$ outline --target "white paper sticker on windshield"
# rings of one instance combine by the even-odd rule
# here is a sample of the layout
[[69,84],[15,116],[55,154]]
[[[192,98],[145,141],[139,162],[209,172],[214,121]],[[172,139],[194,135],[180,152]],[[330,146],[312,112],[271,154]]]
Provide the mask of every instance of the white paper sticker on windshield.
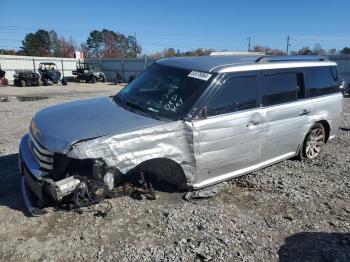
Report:
[[201,80],[208,81],[212,75],[212,74],[207,73],[198,71],[193,71],[187,76],[189,77],[196,78]]

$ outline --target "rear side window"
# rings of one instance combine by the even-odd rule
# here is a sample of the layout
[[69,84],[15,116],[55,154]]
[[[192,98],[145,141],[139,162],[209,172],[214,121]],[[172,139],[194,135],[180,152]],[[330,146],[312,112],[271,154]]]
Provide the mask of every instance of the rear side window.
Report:
[[295,100],[305,98],[305,91],[304,86],[303,75],[298,73],[277,73],[275,74],[266,74],[263,78],[263,93],[262,100],[263,106],[268,106],[297,101]]
[[337,72],[336,67],[316,67],[312,68],[306,68],[306,84],[309,90],[309,96],[314,97],[331,94],[336,93],[340,91],[338,87],[338,76]]
[[207,105],[207,112],[208,116],[212,116],[255,108],[257,107],[257,91],[256,76],[243,76],[241,77],[233,77],[229,78],[224,82],[220,88],[208,102]]

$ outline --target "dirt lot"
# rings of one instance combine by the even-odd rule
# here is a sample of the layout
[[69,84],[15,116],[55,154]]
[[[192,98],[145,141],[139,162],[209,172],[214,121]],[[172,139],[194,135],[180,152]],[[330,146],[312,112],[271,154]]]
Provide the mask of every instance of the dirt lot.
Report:
[[[0,102],[0,236],[0,261],[26,261],[30,260],[51,261],[91,260],[106,261],[316,261],[350,261],[350,172],[350,100],[346,98],[344,105],[343,122],[338,136],[327,145],[320,158],[314,161],[301,162],[294,160],[288,160],[249,175],[230,181],[216,197],[188,202],[182,199],[184,193],[172,193],[160,192],[158,200],[136,200],[127,196],[109,200],[113,207],[107,217],[103,218],[90,213],[79,214],[74,212],[56,211],[52,208],[48,208],[49,213],[41,217],[28,217],[20,194],[20,177],[17,170],[18,146],[20,139],[27,131],[31,116],[38,110],[47,106],[75,99],[113,94],[119,90],[117,86],[106,84],[86,85],[71,84],[66,87],[15,88],[11,87],[0,88],[0,97],[7,97]],[[37,97],[43,96],[49,99],[31,101],[23,101],[15,96]],[[95,209],[104,209],[103,205],[96,205]]]

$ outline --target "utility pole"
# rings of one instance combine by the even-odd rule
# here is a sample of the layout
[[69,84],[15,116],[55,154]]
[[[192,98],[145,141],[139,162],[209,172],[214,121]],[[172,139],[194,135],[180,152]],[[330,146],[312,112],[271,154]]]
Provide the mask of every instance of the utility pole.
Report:
[[135,58],[137,58],[137,40],[136,31],[135,33],[135,48],[134,46],[135,51],[134,49],[135,54]]
[[251,37],[249,36],[247,40],[248,40],[248,52],[250,52],[251,48]]
[[290,41],[291,39],[289,35],[286,39],[287,41],[286,52],[288,56],[289,53],[289,47],[291,46]]

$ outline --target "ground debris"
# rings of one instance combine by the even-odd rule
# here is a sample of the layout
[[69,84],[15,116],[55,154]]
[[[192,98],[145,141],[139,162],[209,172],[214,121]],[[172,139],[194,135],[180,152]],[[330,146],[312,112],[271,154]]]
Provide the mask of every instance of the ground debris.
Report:
[[188,201],[189,201],[192,199],[208,198],[216,196],[219,193],[226,188],[228,184],[225,182],[223,183],[222,183],[211,186],[205,188],[187,192],[184,196],[184,199]]

